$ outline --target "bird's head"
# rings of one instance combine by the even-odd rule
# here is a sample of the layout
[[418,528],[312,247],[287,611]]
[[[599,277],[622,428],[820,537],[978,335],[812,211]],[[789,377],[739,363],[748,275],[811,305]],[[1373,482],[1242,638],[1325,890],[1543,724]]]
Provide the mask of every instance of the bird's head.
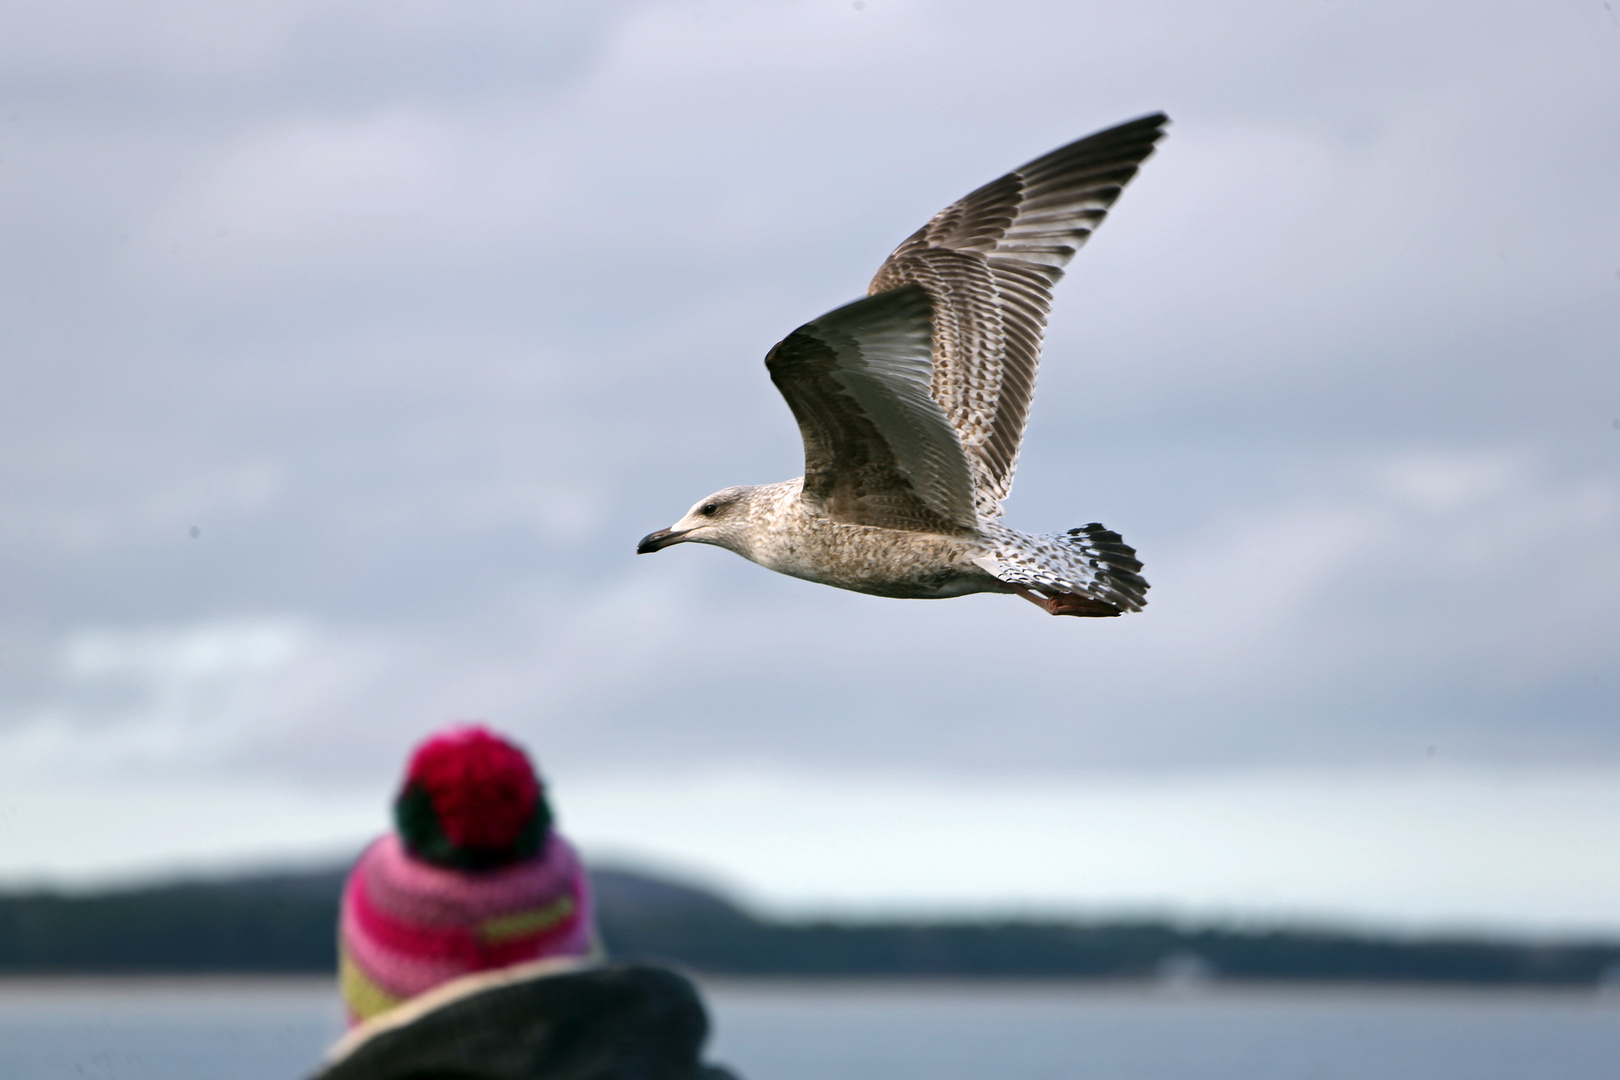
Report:
[[693,542],[710,544],[726,548],[745,557],[751,557],[752,523],[765,511],[768,500],[762,497],[763,487],[743,486],[723,489],[699,501],[678,521],[669,527],[653,532],[642,538],[637,547],[637,554],[653,553],[678,543]]

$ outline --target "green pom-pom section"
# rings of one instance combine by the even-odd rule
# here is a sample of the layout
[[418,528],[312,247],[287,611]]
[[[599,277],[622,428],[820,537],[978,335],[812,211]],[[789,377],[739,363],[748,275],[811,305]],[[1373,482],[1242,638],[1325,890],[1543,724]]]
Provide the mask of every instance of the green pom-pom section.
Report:
[[483,848],[457,845],[443,832],[429,792],[420,785],[410,783],[395,801],[394,816],[397,829],[411,855],[433,865],[462,870],[490,870],[541,855],[551,830],[552,814],[543,794],[538,799],[534,811],[511,845],[498,848]]

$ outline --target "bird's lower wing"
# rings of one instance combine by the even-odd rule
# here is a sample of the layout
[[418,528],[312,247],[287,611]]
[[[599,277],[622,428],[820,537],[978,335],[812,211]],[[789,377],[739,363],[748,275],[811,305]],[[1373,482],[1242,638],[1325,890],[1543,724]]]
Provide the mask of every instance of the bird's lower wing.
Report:
[[851,303],[800,327],[772,349],[766,360],[767,370],[798,421],[805,448],[805,498],[836,518],[850,523],[927,531],[970,529],[975,523],[971,469],[955,430],[932,394],[932,304],[925,289],[911,285]]

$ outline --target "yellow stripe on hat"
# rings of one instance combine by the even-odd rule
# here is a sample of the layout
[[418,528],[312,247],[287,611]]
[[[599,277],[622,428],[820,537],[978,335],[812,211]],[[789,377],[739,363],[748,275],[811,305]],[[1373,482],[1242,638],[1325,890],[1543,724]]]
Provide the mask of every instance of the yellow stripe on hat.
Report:
[[568,918],[576,910],[573,896],[565,895],[544,907],[530,909],[496,917],[485,921],[480,927],[480,934],[486,942],[497,942],[519,937],[553,927]]
[[340,946],[339,964],[340,968],[339,979],[342,997],[353,1015],[362,1020],[370,1019],[401,1004],[406,999],[390,994],[375,983],[352,958],[347,948]]

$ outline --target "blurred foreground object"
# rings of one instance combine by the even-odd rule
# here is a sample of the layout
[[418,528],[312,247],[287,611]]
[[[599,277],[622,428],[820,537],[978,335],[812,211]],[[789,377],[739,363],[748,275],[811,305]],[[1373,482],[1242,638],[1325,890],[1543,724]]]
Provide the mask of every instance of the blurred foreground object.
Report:
[[552,814],[533,766],[521,748],[480,726],[457,726],[428,738],[414,753],[395,803],[396,831],[376,841],[362,854],[345,885],[340,916],[340,983],[351,1023],[372,1018],[454,978],[546,958],[593,956],[598,950],[588,879],[574,849],[552,827]]
[[548,960],[496,972],[463,977],[352,1031],[331,1053],[327,1066],[311,1080],[736,1080],[728,1070],[700,1064],[700,1053],[708,1032],[708,1017],[694,986],[676,972],[656,967],[587,967],[582,961]]
[[725,488],[702,500],[674,525],[643,537],[636,550],[643,555],[682,542],[712,543],[789,576],[879,596],[930,599],[986,592],[1018,594],[1054,615],[1106,617],[1143,609],[1147,587],[1133,548],[1099,522],[1048,536],[1022,533],[999,524],[1024,435],[1054,286],[1163,134],[1169,118],[1158,112],[1072,142],[986,184],[937,214],[889,255],[869,285],[867,298],[838,308],[797,329],[768,353],[765,367],[799,423],[805,454],[805,476],[776,484]]

